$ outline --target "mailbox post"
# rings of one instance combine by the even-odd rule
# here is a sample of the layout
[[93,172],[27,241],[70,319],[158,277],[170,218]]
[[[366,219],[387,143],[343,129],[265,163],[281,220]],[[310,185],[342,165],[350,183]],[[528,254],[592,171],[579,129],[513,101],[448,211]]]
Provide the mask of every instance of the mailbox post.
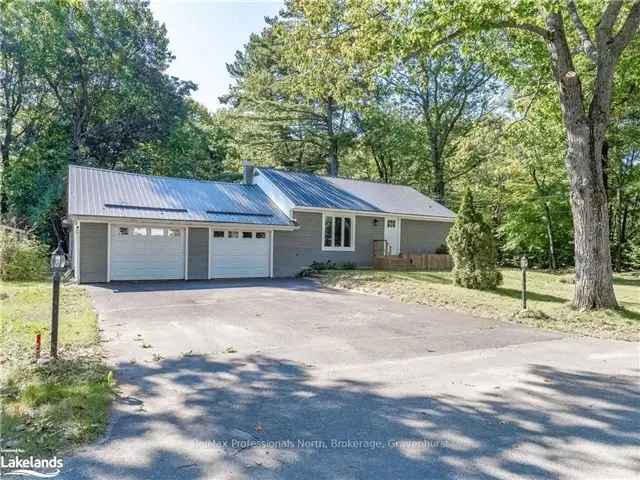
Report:
[[61,274],[66,269],[66,259],[64,251],[62,247],[62,242],[60,241],[56,249],[52,254],[51,259],[51,267],[53,274],[52,316],[51,331],[51,358],[57,358],[58,342],[59,307],[60,280]]
[[522,309],[525,310],[527,309],[527,305],[526,274],[528,266],[528,261],[527,257],[523,255],[520,260],[520,264],[522,273]]

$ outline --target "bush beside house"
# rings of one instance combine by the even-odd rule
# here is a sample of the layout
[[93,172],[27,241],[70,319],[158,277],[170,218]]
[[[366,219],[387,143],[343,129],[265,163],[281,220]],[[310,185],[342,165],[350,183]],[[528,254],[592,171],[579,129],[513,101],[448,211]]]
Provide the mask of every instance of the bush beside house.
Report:
[[473,289],[494,289],[502,282],[502,276],[496,265],[496,246],[494,237],[490,227],[475,208],[471,192],[467,189],[461,207],[455,222],[449,233],[447,243],[454,262],[453,276],[454,284]]
[[41,243],[34,239],[27,238],[19,239],[13,234],[2,231],[0,233],[0,279],[4,281],[26,281],[41,280],[48,270],[47,255],[47,248]]

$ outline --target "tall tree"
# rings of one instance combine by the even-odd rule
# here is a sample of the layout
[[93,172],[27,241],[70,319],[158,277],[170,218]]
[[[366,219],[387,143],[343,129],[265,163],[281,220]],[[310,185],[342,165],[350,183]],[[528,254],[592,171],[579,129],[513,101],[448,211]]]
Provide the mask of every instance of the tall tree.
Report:
[[387,80],[394,88],[407,113],[417,119],[422,125],[426,135],[425,142],[425,162],[432,171],[432,182],[430,190],[438,202],[447,203],[446,189],[451,177],[456,175],[456,167],[449,164],[452,154],[456,147],[457,140],[472,128],[491,110],[492,102],[499,90],[499,86],[485,66],[463,56],[458,45],[455,45],[437,55],[431,55],[427,52],[414,54],[403,60],[391,74]]

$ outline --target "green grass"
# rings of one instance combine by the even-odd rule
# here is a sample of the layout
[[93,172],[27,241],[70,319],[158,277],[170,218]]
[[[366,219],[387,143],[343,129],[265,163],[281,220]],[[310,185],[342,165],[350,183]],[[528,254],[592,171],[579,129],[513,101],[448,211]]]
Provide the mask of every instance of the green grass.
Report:
[[599,337],[640,341],[640,274],[617,274],[614,281],[616,293],[621,309],[590,312],[575,311],[570,304],[573,293],[572,275],[530,271],[527,276],[528,296],[528,312],[521,312],[521,274],[519,270],[503,269],[504,283],[494,291],[472,290],[452,285],[451,272],[398,272],[362,270],[325,272],[320,277],[324,285],[385,296],[409,303],[418,303],[447,308],[484,317],[504,319],[537,327]]
[[0,286],[1,299],[0,320],[0,392],[2,403],[0,430],[3,446],[22,449],[28,454],[60,454],[76,446],[94,439],[104,432],[107,423],[109,407],[114,388],[111,374],[103,362],[98,333],[96,317],[84,289],[76,286],[62,286],[60,304],[59,357],[57,361],[40,364],[34,363],[35,337],[39,332],[42,336],[42,351],[45,356],[49,351],[51,305],[51,282],[2,282]]

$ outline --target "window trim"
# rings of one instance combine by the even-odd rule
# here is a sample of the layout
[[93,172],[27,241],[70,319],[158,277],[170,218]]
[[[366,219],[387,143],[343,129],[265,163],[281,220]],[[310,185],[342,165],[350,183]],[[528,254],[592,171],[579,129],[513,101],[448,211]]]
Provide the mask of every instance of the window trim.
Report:
[[[355,252],[356,228],[356,216],[342,213],[324,212],[322,214],[321,245],[322,251],[346,251]],[[334,217],[347,218],[351,219],[351,241],[349,247],[345,247],[325,246],[325,231],[327,218],[336,218]],[[341,222],[342,236],[344,242],[344,226],[345,222]],[[332,234],[332,244],[334,241],[336,235]],[[332,232],[333,234],[333,227]]]

